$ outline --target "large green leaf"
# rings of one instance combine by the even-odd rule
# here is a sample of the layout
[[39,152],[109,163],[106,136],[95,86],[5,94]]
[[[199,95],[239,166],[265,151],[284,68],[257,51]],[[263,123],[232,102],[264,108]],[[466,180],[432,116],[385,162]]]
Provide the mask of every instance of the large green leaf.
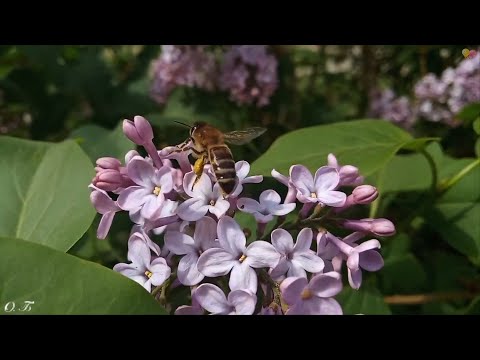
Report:
[[379,272],[382,279],[384,293],[405,293],[419,291],[423,290],[427,279],[425,270],[423,269],[422,265],[414,255],[410,253],[398,256],[393,256],[386,259],[384,268]]
[[[141,285],[103,266],[77,258],[71,255],[62,253],[44,246],[17,239],[0,238],[0,313],[25,314],[165,314],[165,311]],[[30,304],[31,311],[23,310],[27,302],[35,302]]]
[[72,132],[71,137],[72,138],[78,141],[83,150],[89,155],[90,159],[94,162],[99,158],[108,156],[117,158],[122,160],[127,152],[136,146],[123,134],[122,123],[121,123],[113,130],[108,130],[97,125],[87,125],[77,129]]
[[408,133],[385,121],[366,119],[318,126],[296,130],[280,137],[272,145],[267,152],[254,162],[252,166],[252,173],[270,176],[272,168],[286,174],[292,164],[303,164],[313,171],[326,164],[328,154],[333,153],[341,164],[350,164],[358,167],[363,175],[369,175],[381,168],[392,158],[399,149],[414,140]]
[[[480,166],[477,166],[442,195],[426,215],[430,223],[436,228],[443,239],[456,249],[476,261],[480,259]],[[460,160],[450,160],[445,162],[445,167],[441,172],[444,178],[445,174],[454,174],[475,160],[463,159]]]
[[67,251],[83,234],[87,230],[95,215],[95,211],[90,203],[88,186],[94,174],[92,163],[76,143],[72,140],[56,144],[23,140],[9,137],[0,137],[0,196],[3,204],[0,208],[0,236],[18,238],[38,242],[61,251]]
[[338,296],[338,300],[342,306],[344,314],[349,315],[361,314],[368,315],[390,315],[391,313],[389,306],[384,301],[382,296],[378,290],[374,288],[367,288],[363,287],[358,290],[354,290],[347,286]]

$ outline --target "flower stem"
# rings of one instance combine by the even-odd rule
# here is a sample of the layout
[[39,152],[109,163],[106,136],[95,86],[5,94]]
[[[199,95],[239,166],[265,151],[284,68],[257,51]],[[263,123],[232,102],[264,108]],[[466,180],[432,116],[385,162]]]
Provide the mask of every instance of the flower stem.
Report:
[[465,291],[463,292],[448,292],[425,294],[397,295],[388,296],[384,297],[384,301],[388,304],[393,305],[416,305],[429,303],[434,302],[438,302],[460,300],[466,300],[475,298],[479,294]]
[[262,279],[263,280],[270,285],[274,293],[274,300],[273,302],[281,308],[284,314],[288,309],[288,305],[283,302],[281,296],[280,287],[278,283],[273,280],[267,272],[267,271],[263,269],[259,269],[259,274]]
[[454,185],[459,181],[477,166],[480,165],[480,158],[479,158],[474,161],[466,166],[455,175],[438,186],[438,190],[441,194],[447,190]]
[[432,174],[432,178],[431,187],[432,193],[435,193],[437,189],[438,177],[438,171],[435,163],[433,158],[430,153],[429,153],[424,149],[420,152],[424,155],[430,167]]

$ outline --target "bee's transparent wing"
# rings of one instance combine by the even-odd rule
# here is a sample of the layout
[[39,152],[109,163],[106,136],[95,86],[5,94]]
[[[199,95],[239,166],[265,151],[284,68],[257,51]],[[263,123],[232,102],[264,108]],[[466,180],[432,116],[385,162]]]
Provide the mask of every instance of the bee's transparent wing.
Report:
[[258,137],[264,133],[268,129],[260,127],[247,128],[247,129],[229,132],[224,134],[224,138],[225,142],[235,145],[242,145],[247,143]]

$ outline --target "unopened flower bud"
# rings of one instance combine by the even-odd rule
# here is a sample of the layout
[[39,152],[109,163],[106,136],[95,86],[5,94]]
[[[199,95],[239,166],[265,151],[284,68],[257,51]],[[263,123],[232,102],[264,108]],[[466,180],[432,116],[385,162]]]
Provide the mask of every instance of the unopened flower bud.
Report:
[[357,204],[369,204],[375,200],[378,196],[378,192],[376,188],[370,185],[362,185],[355,188],[352,193],[354,202]]

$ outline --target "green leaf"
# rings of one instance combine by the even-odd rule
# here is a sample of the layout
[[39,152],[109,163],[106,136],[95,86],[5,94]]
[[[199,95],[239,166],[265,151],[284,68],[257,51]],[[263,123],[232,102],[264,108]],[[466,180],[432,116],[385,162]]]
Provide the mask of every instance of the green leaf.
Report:
[[385,265],[380,274],[382,280],[384,292],[389,294],[414,292],[417,291],[422,290],[426,283],[427,278],[426,273],[418,259],[413,254],[409,253],[408,254],[397,256],[393,256],[385,259]]
[[456,116],[456,118],[457,118],[464,121],[472,121],[477,117],[480,115],[480,102],[476,102],[478,103],[473,103],[465,106]]
[[338,296],[337,299],[342,306],[344,314],[349,315],[361,314],[368,315],[390,315],[391,311],[388,305],[384,301],[382,296],[378,290],[374,288],[362,288],[358,290],[354,290],[347,286]]
[[5,175],[0,178],[0,197],[4,206],[0,206],[0,236],[18,238],[38,242],[61,251],[67,251],[84,233],[92,222],[96,212],[90,203],[88,186],[94,174],[92,163],[81,149],[75,142],[70,140],[57,144],[24,140],[8,137],[0,137],[0,173]]
[[475,147],[475,153],[477,157],[480,157],[480,137],[476,140]]
[[85,152],[89,155],[90,159],[94,162],[99,158],[108,156],[120,159],[120,160],[124,159],[126,153],[134,148],[135,146],[124,134],[122,128],[122,123],[121,123],[113,130],[108,130],[97,125],[89,125],[83,126],[73,131],[69,138],[77,140]]
[[441,138],[437,137],[425,137],[423,138],[418,138],[407,143],[403,146],[402,145],[402,149],[406,150],[419,151],[425,148],[429,143],[433,141],[437,142],[441,140]]
[[375,185],[380,193],[383,194],[390,192],[413,191],[420,191],[428,189],[432,181],[431,176],[432,178],[431,170],[425,157],[420,154],[414,154],[410,155],[395,155],[390,162],[374,176],[369,178],[369,182]]
[[[480,190],[479,186],[480,182],[480,166],[477,166],[443,194],[434,205],[432,209],[425,214],[429,221],[437,230],[441,237],[453,247],[462,253],[474,259],[478,259],[480,255]],[[453,175],[473,161],[469,159],[464,159],[454,160],[450,159],[443,162],[444,166],[441,173],[444,177]]]
[[[135,282],[103,266],[77,258],[71,255],[62,253],[44,246],[17,239],[0,238],[0,313],[4,313],[6,307],[9,311],[14,303],[15,311],[8,312],[14,314],[166,314],[164,310],[144,288]],[[27,301],[34,301],[31,305],[31,311],[21,311]]]
[[476,117],[478,118],[475,120],[473,124],[473,128],[476,133],[476,134],[480,135],[480,117]]
[[358,167],[362,175],[367,176],[382,168],[395,154],[402,147],[413,140],[408,133],[387,122],[378,120],[357,120],[313,127],[296,130],[278,138],[266,152],[252,164],[252,173],[270,176],[273,168],[287,175],[291,165],[298,164],[303,164],[313,171],[326,164],[328,154],[333,153],[341,164],[350,164]]

